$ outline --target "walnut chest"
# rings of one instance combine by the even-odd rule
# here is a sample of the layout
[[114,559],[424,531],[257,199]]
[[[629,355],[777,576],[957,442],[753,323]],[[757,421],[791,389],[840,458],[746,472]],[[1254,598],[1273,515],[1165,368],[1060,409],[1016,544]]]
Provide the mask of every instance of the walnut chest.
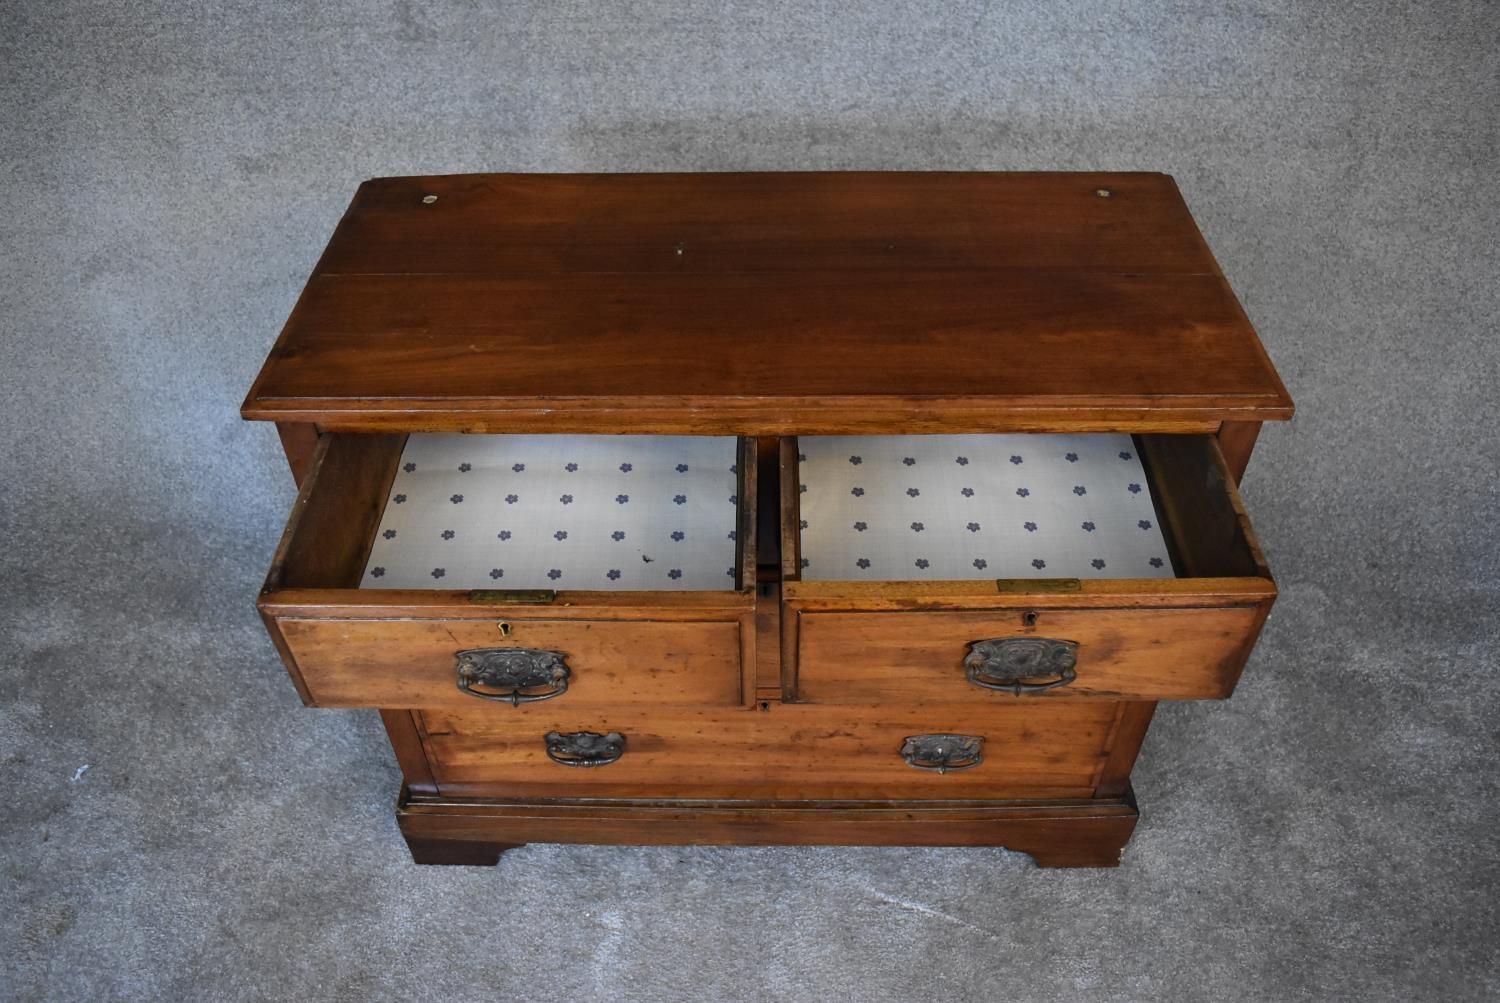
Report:
[[311,706],[379,708],[405,779],[396,817],[417,862],[488,863],[523,842],[999,845],[1030,853],[1039,865],[1116,865],[1138,817],[1128,778],[1158,701],[1229,697],[1277,593],[1236,488],[1263,421],[1290,418],[1293,405],[1169,177],[1162,174],[736,173],[625,175],[480,175],[370,180],[359,188],[242,407],[245,418],[275,422],[300,491],[258,605],[301,698]]

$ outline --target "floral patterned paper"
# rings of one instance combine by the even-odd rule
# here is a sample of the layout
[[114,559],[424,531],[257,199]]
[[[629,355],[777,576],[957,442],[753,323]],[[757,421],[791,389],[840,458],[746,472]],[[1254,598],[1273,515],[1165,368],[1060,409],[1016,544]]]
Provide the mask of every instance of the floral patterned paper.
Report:
[[1004,435],[801,437],[799,448],[802,579],[807,580],[938,580],[1024,578],[1171,578],[1174,574],[1142,464],[1129,435],[1101,434],[1068,435],[1016,434]]
[[738,504],[737,440],[727,437],[412,434],[407,440],[362,580],[362,588],[550,588],[560,590],[733,590]]

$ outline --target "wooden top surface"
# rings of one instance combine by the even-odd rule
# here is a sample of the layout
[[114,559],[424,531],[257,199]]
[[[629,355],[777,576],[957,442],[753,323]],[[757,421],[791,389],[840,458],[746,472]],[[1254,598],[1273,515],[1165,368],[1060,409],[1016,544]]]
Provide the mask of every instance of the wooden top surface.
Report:
[[243,416],[355,429],[783,434],[887,431],[1120,430],[1209,429],[1224,420],[1287,419],[1291,401],[1169,177],[1159,174],[835,173],[487,175],[376,179],[361,185],[244,404]]

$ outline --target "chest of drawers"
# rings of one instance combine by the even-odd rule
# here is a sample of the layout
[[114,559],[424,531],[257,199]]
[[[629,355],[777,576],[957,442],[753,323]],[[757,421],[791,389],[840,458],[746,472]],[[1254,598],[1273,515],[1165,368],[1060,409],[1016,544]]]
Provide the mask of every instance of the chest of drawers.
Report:
[[300,490],[258,606],[303,700],[313,706],[379,708],[405,779],[396,816],[417,862],[493,863],[505,848],[527,842],[1000,845],[1029,853],[1041,865],[1115,865],[1137,821],[1128,777],[1158,701],[1230,696],[1277,593],[1236,489],[1262,421],[1289,418],[1292,404],[1169,177],[1151,174],[792,174],[483,176],[378,179],[361,185],[244,404],[245,418],[275,421]]

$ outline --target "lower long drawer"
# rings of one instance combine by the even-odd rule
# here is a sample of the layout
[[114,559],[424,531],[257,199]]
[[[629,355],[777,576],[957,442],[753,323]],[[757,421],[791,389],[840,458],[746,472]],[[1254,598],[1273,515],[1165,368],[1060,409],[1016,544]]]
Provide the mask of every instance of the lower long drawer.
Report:
[[[787,799],[1061,797],[1089,796],[1097,785],[1123,705],[1106,699],[980,708],[926,707],[903,709],[772,704],[768,710],[630,709],[588,716],[532,714],[523,719],[490,711],[423,711],[416,713],[429,765],[439,790],[448,795]],[[555,760],[614,760],[590,767]],[[577,733],[593,733],[603,739],[570,740]]]

